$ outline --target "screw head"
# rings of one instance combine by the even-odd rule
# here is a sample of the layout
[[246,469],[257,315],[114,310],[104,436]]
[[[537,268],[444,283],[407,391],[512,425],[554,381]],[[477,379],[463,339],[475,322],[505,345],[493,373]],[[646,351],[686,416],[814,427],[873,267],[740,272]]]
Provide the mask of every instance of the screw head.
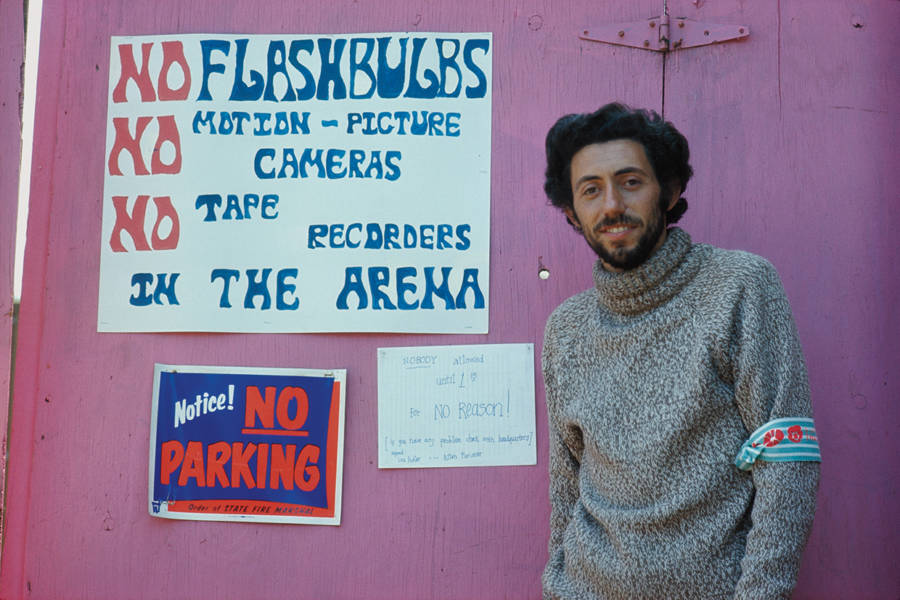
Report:
[[621,29],[618,33],[619,38],[620,37],[624,37],[625,36],[625,32],[622,30]]

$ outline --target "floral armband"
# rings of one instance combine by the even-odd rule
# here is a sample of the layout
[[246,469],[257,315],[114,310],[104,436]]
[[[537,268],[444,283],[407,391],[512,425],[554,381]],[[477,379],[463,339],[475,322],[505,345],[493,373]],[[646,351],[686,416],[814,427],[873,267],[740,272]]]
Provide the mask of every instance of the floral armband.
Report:
[[813,461],[822,462],[813,418],[780,418],[768,422],[756,430],[742,446],[735,460],[735,465],[742,470],[750,470],[757,459],[769,462]]

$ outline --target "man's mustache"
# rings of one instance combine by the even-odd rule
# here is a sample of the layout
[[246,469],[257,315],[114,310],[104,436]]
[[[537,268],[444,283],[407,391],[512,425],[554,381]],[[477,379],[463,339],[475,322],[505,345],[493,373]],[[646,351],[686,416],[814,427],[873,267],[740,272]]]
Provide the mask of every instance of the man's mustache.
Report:
[[619,215],[621,216],[610,218],[605,218],[594,227],[594,231],[598,232],[604,228],[622,225],[633,225],[638,226],[642,225],[642,221],[638,218],[625,215]]

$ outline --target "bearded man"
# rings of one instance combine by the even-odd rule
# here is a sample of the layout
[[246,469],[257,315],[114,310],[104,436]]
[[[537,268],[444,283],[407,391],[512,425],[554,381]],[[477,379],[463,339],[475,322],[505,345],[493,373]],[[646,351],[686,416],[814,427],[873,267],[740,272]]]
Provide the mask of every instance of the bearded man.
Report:
[[806,369],[789,305],[775,268],[760,256],[693,243],[687,232],[673,226],[688,207],[682,194],[692,174],[686,138],[656,113],[610,103],[593,113],[563,116],[548,133],[545,192],[599,256],[593,270],[594,287],[565,300],[547,320],[542,357],[550,430],[551,554],[542,578],[545,599],[789,598],[814,515],[820,458],[811,411]]

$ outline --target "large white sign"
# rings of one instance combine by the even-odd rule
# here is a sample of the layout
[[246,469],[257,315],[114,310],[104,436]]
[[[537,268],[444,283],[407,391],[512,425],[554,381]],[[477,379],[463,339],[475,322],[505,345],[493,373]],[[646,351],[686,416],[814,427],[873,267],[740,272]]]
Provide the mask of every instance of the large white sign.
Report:
[[392,348],[379,348],[378,354],[378,464],[380,468],[451,467],[536,464],[534,369],[533,344],[491,344]]
[[491,34],[385,33],[323,36],[193,35],[114,37],[111,42],[98,323],[99,331],[382,332],[486,333],[488,329],[489,219],[492,55]]

